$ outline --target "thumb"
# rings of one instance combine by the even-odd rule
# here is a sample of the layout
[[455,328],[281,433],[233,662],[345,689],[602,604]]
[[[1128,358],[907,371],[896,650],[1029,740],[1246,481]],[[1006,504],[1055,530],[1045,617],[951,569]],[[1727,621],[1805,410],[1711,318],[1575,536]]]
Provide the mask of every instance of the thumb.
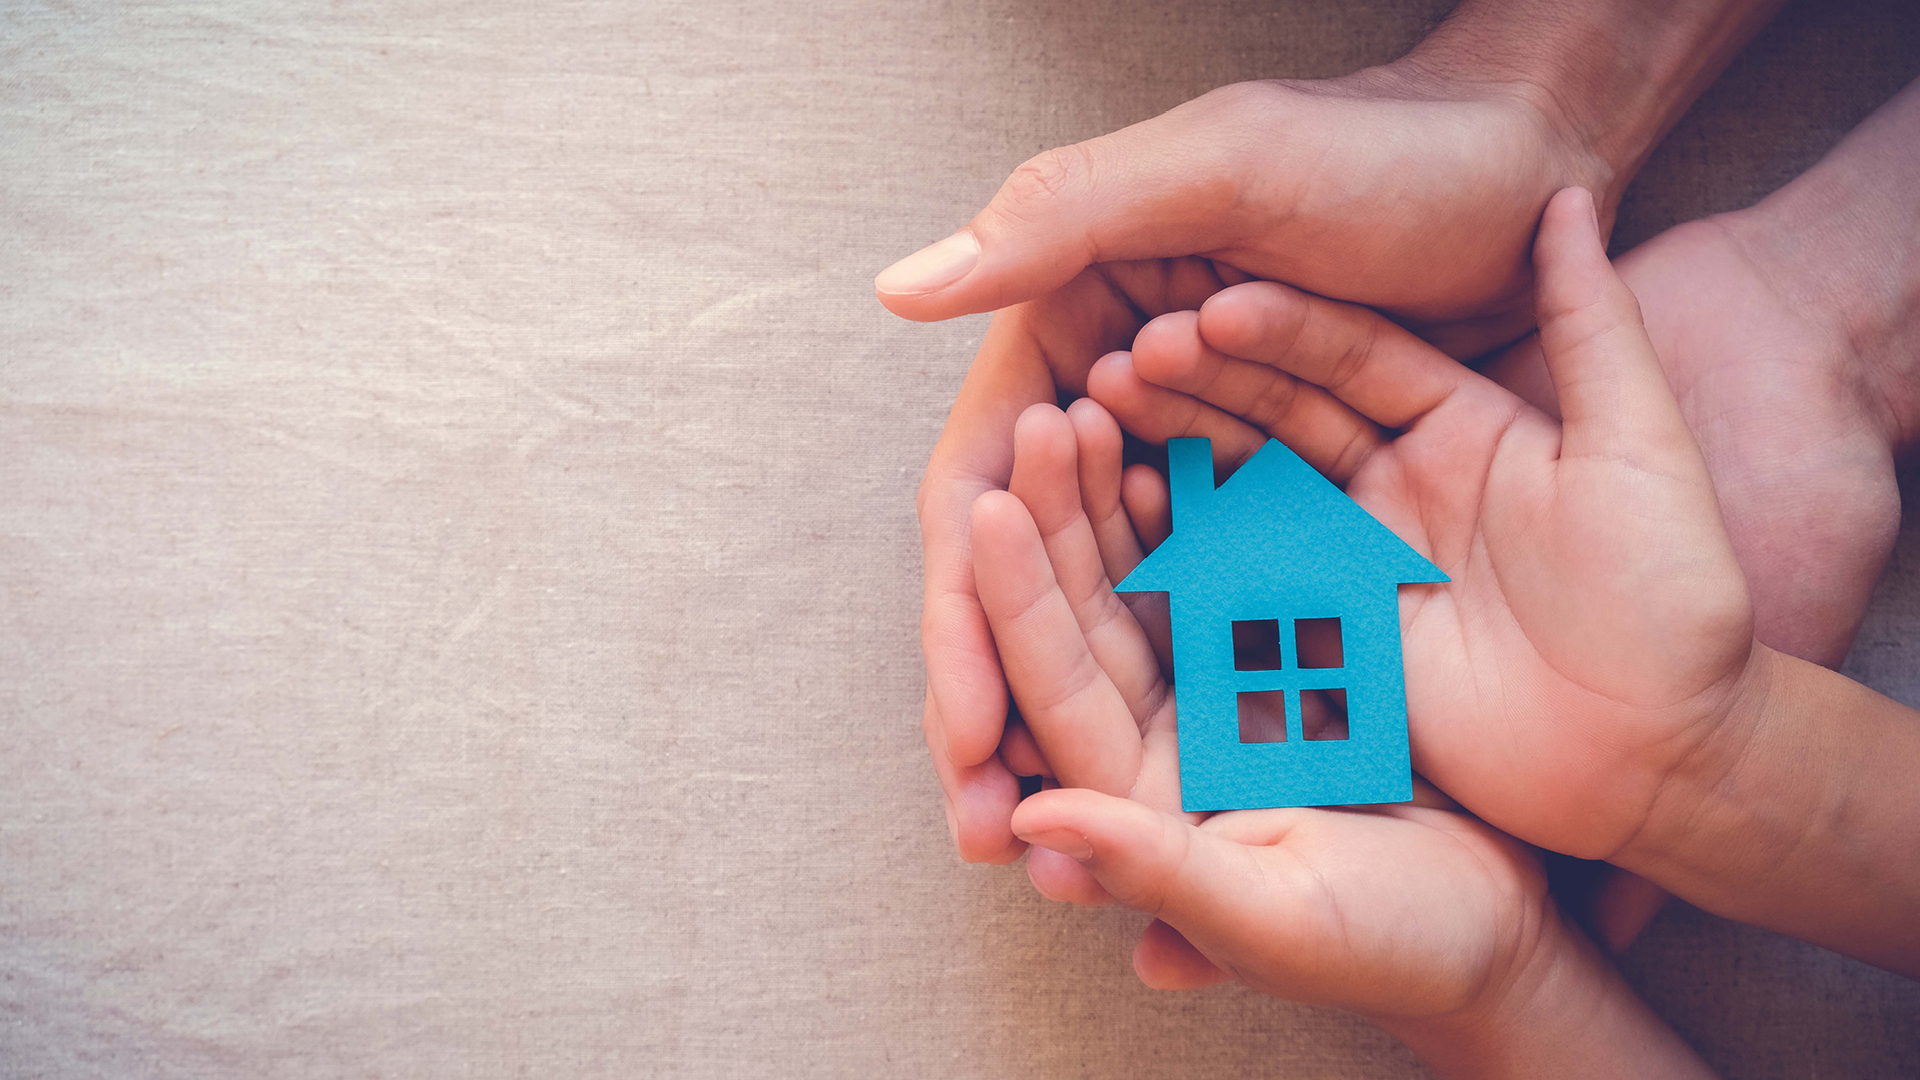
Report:
[[1546,208],[1535,244],[1539,340],[1563,421],[1562,457],[1604,457],[1637,462],[1671,461],[1676,450],[1697,461],[1699,454],[1644,325],[1638,301],[1608,261],[1600,236],[1592,195],[1582,188],[1567,188],[1555,195]]
[[1285,873],[1256,864],[1251,848],[1141,804],[1086,789],[1056,789],[1032,795],[1021,803],[1012,820],[1015,833],[1035,846],[1061,852],[1082,863],[1112,896],[1173,926],[1217,966],[1232,971],[1239,944],[1251,946],[1275,937],[1275,892],[1286,890]]
[[895,263],[875,278],[876,295],[889,310],[906,318],[928,321],[1008,307],[1055,290],[1095,262],[1205,253],[1228,245],[1242,168],[1235,148],[1250,141],[1220,130],[1246,111],[1225,108],[1221,90],[1152,119],[1089,141],[1048,151],[1018,166],[986,208],[957,233]]

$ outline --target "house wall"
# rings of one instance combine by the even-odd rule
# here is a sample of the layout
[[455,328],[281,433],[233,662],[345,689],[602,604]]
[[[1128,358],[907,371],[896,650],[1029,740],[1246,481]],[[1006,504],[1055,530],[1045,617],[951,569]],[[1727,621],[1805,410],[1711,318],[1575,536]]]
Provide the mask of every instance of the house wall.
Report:
[[[1357,598],[1317,597],[1302,601],[1297,593],[1271,591],[1226,595],[1200,590],[1171,598],[1175,656],[1175,698],[1179,717],[1183,803],[1188,810],[1240,809],[1264,806],[1352,804],[1406,801],[1412,797],[1400,646],[1397,587],[1381,587]],[[1237,694],[1244,691],[1339,686],[1349,690],[1349,736],[1347,740],[1307,741],[1302,738],[1297,694],[1289,694],[1286,742],[1242,743],[1239,739]],[[1283,669],[1271,671],[1234,670],[1232,621],[1280,618]],[[1344,665],[1339,669],[1301,670],[1292,638],[1295,618],[1341,618]]]

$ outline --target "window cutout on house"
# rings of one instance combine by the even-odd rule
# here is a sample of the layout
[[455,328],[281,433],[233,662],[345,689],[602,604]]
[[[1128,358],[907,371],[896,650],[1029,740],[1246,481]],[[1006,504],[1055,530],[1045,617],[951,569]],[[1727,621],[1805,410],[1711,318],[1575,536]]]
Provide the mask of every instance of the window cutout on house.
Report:
[[1311,741],[1343,741],[1349,738],[1346,689],[1338,688],[1326,689],[1308,689],[1300,692],[1303,739]]
[[1286,742],[1285,690],[1268,690],[1237,693],[1237,705],[1240,743]]
[[1304,669],[1343,668],[1343,649],[1340,618],[1328,618],[1298,619],[1294,622],[1298,666]]
[[1232,626],[1234,668],[1239,671],[1278,670],[1283,667],[1278,618],[1261,620],[1233,621]]

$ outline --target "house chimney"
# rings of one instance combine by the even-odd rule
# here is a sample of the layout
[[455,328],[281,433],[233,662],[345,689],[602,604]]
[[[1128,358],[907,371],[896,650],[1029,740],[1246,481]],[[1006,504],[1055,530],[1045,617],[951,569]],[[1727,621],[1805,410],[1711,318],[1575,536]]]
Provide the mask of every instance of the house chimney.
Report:
[[1171,507],[1174,529],[1178,529],[1211,498],[1215,489],[1210,440],[1203,438],[1172,439],[1167,443]]

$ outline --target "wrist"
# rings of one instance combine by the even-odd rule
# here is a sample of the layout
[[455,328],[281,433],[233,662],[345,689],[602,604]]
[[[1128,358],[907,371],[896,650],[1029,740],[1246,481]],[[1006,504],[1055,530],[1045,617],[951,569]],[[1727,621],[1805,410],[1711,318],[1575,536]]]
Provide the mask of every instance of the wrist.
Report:
[[1857,388],[1870,415],[1878,415],[1892,446],[1910,452],[1920,435],[1920,305],[1920,200],[1913,199],[1913,177],[1920,173],[1920,82],[1913,83],[1880,108],[1810,169],[1753,207],[1719,217],[1781,298],[1805,319],[1816,321],[1849,360],[1848,380]]
[[1772,929],[1911,976],[1920,974],[1920,931],[1911,914],[1920,907],[1920,805],[1911,797],[1910,772],[1920,759],[1920,715],[1832,671],[1755,643],[1749,667],[1727,713],[1663,785],[1640,831],[1610,861],[1641,875],[1706,911]]
[[1692,1052],[1633,992],[1595,946],[1550,908],[1542,933],[1530,955],[1502,985],[1490,986],[1479,1001],[1465,1009],[1435,1017],[1377,1019],[1383,1028],[1402,1040],[1443,1077],[1610,1077],[1626,1075],[1706,1076],[1712,1075]]
[[1714,860],[1713,852],[1738,841],[1745,814],[1728,795],[1747,786],[1743,773],[1756,757],[1766,757],[1776,740],[1773,722],[1788,674],[1784,655],[1754,640],[1743,668],[1732,680],[1720,701],[1698,721],[1701,737],[1655,779],[1653,795],[1635,832],[1606,860],[1671,888],[1668,872],[1677,867],[1695,867]]
[[1781,5],[1781,0],[1608,0],[1556,3],[1549,0],[1467,0],[1398,64],[1413,72],[1512,95],[1540,114],[1571,157],[1590,159],[1599,175],[1584,184],[1596,193],[1604,220],[1662,136]]

